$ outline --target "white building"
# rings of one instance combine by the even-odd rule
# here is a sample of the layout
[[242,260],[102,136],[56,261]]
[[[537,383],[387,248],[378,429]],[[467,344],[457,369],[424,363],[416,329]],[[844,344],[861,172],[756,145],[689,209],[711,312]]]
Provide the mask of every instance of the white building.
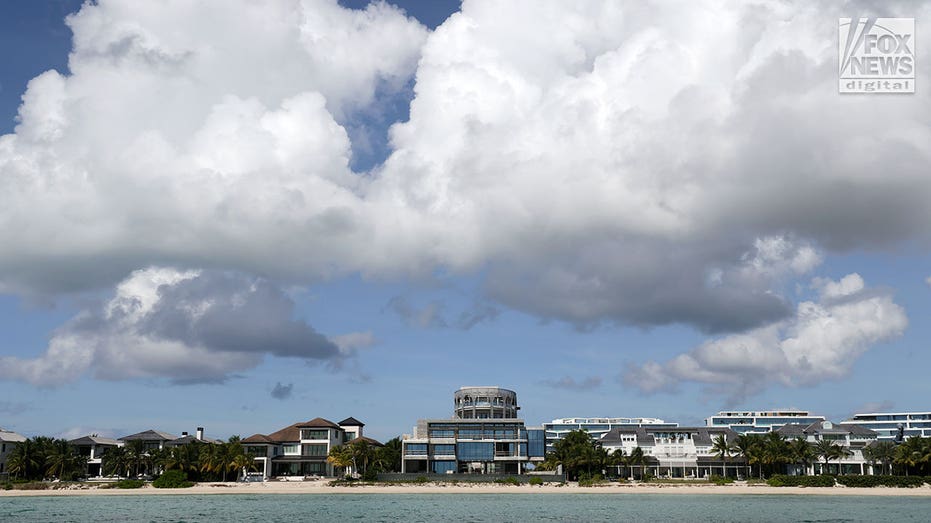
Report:
[[17,433],[0,428],[0,478],[6,478],[8,473],[7,464],[7,458],[16,446],[18,444],[27,441],[25,437]]
[[123,446],[124,442],[117,440],[108,438],[100,437],[95,434],[71,440],[68,442],[75,448],[75,452],[88,458],[86,469],[86,473],[87,477],[99,477],[103,475],[102,465],[103,457],[107,450],[114,448]]
[[[706,427],[683,427],[667,428],[646,426],[613,429],[598,440],[602,447],[610,453],[620,449],[629,457],[638,446],[643,453],[645,460],[642,469],[658,477],[693,478],[704,478],[714,474],[736,476],[743,467],[743,461],[736,457],[725,460],[716,455],[713,448],[714,440],[722,435],[728,443],[735,441],[739,434],[725,427],[718,428]],[[630,470],[630,474],[635,475],[634,470]]]
[[881,412],[857,414],[841,423],[845,425],[857,425],[875,431],[880,440],[894,440],[897,434],[899,425],[902,425],[904,438],[915,436],[924,437],[931,437],[931,412],[925,411],[923,412]]
[[761,434],[770,432],[788,424],[798,424],[807,425],[826,420],[825,416],[813,415],[808,411],[789,409],[776,409],[761,411],[722,411],[713,416],[706,418],[704,423],[708,427],[726,427],[740,434]]
[[678,423],[667,422],[658,418],[634,417],[576,417],[555,419],[548,423],[543,424],[546,440],[546,451],[551,452],[556,441],[563,438],[570,432],[576,430],[585,430],[595,440],[600,439],[611,430],[622,428],[647,427],[658,428],[678,428]]
[[[775,431],[790,440],[801,438],[813,445],[823,441],[830,441],[844,448],[849,454],[842,457],[830,460],[827,464],[822,460],[810,464],[804,473],[809,475],[826,473],[841,474],[873,474],[872,465],[863,457],[863,449],[871,443],[877,441],[877,433],[869,429],[855,425],[836,424],[829,421],[820,421],[808,425],[788,424]],[[802,472],[796,469],[796,473]]]

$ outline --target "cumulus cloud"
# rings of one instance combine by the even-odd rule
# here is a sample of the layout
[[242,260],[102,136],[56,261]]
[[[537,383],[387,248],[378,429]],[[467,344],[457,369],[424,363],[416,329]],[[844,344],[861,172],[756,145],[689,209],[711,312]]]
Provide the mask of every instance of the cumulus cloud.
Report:
[[269,281],[236,273],[213,271],[182,271],[166,268],[150,268],[135,272],[118,286],[114,297],[99,309],[86,309],[55,332],[45,353],[33,359],[0,356],[0,378],[18,380],[41,386],[58,386],[88,374],[100,379],[167,378],[178,383],[221,382],[238,372],[254,368],[267,356],[296,358],[309,362],[324,362],[339,366],[341,361],[352,354],[295,317],[294,304],[284,292]]
[[602,382],[602,378],[597,376],[591,376],[578,380],[569,376],[565,376],[556,380],[551,379],[542,381],[542,384],[552,388],[561,389],[574,390],[578,391],[595,389],[601,386]]
[[291,397],[293,392],[293,382],[286,385],[284,385],[278,381],[273,388],[270,393],[271,397],[275,399],[282,400],[287,399]]
[[862,354],[876,344],[894,339],[903,333],[908,323],[904,310],[894,302],[889,291],[867,288],[859,274],[850,274],[839,280],[816,279],[812,285],[820,291],[818,300],[800,302],[793,317],[767,326],[710,340],[664,363],[650,361],[642,365],[630,365],[623,375],[623,382],[645,393],[674,391],[680,383],[693,382],[706,384],[711,392],[724,395],[733,403],[760,392],[772,384],[791,386],[808,386],[845,377]]
[[[0,138],[0,239],[8,254],[0,259],[0,292],[54,294],[112,284],[138,268],[154,265],[231,270],[296,284],[353,273],[382,278],[437,274],[480,274],[485,300],[586,328],[603,324],[650,326],[683,322],[709,333],[739,332],[783,321],[794,314],[783,288],[834,252],[889,248],[909,240],[927,244],[931,100],[921,96],[839,96],[836,91],[836,18],[850,15],[846,4],[764,1],[739,5],[704,2],[670,4],[469,0],[433,33],[388,4],[375,2],[363,11],[344,9],[333,0],[281,0],[265,2],[87,3],[69,22],[75,37],[68,72],[49,71],[33,79],[24,95],[15,133]],[[378,109],[384,97],[403,90],[415,78],[409,119],[390,128],[390,158],[367,173],[352,172],[354,116]],[[883,6],[881,15],[931,18],[931,3]],[[931,40],[919,39],[916,54],[931,54]],[[876,16],[878,10],[858,3],[859,16]],[[489,312],[446,322],[466,325]],[[917,83],[931,82],[921,68]]]

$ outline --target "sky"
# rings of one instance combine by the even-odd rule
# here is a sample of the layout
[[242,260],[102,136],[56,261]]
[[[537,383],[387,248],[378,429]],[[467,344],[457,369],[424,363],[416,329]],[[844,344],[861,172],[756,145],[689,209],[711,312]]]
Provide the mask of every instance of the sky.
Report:
[[808,2],[685,3],[521,1],[385,2],[314,0],[167,2],[0,2],[0,276],[0,426],[30,436],[124,435],[152,428],[180,434],[202,425],[211,438],[266,433],[318,416],[336,421],[352,416],[366,423],[367,435],[383,440],[411,431],[417,419],[450,417],[453,391],[465,385],[497,385],[517,391],[522,417],[532,426],[560,417],[648,416],[693,426],[721,409],[800,408],[839,421],[858,411],[929,409],[930,218],[931,100],[922,94],[931,81],[922,57],[931,55],[931,39],[915,40],[917,94],[838,94],[838,17],[931,17],[931,3]]

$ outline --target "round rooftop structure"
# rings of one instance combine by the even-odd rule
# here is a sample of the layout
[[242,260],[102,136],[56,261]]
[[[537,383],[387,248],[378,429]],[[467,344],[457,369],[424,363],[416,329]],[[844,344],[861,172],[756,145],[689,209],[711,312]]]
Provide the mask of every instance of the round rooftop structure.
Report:
[[454,417],[458,419],[494,419],[517,418],[518,405],[516,392],[496,386],[473,387],[473,386],[459,388],[454,395]]

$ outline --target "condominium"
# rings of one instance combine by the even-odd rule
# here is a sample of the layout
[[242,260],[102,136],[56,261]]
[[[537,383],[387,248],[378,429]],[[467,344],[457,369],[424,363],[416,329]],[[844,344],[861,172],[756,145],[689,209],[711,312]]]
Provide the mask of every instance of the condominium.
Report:
[[778,410],[755,411],[723,411],[705,419],[705,425],[709,427],[727,427],[740,434],[758,434],[770,432],[788,424],[798,424],[807,425],[826,420],[825,416],[813,415],[808,411],[789,409],[776,409]]
[[419,419],[412,433],[402,437],[402,473],[436,473],[523,474],[528,463],[543,460],[545,449],[544,432],[542,428],[527,429],[523,420],[515,416],[519,409],[516,392],[499,387],[463,387],[454,393],[454,417],[450,419]]
[[611,430],[618,429],[626,429],[640,427],[663,428],[677,428],[679,423],[667,422],[658,418],[634,417],[599,417],[587,418],[577,417],[575,418],[559,418],[543,424],[546,440],[546,452],[554,451],[553,445],[571,431],[582,430],[588,432],[591,437],[596,440],[600,439]]
[[903,430],[903,436],[906,438],[914,436],[923,437],[931,437],[931,412],[925,411],[923,412],[878,412],[857,414],[841,423],[845,425],[856,425],[873,430],[877,433],[880,440],[895,440],[900,424]]

